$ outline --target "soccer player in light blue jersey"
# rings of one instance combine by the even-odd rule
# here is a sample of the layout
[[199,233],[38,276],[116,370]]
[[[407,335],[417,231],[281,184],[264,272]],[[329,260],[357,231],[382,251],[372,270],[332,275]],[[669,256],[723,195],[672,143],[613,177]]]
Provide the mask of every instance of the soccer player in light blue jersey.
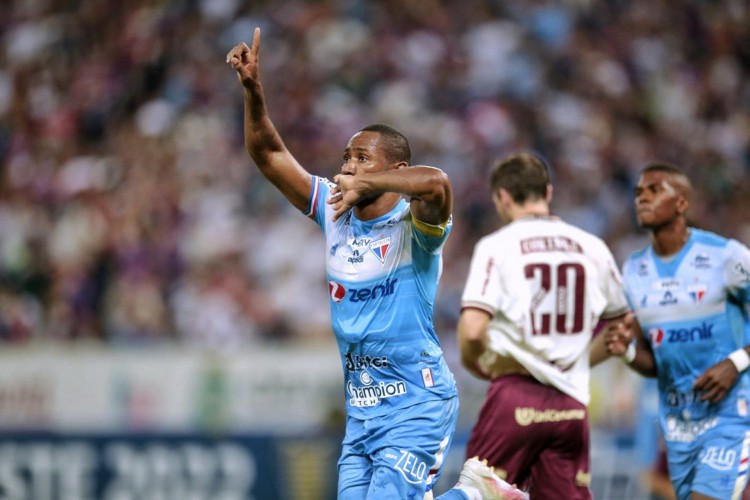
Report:
[[750,376],[747,369],[750,364],[750,325],[748,318],[750,299],[750,249],[737,241],[688,226],[686,214],[691,202],[691,183],[682,170],[670,164],[652,163],[641,172],[635,192],[635,207],[639,225],[649,230],[652,244],[628,257],[623,270],[627,296],[637,321],[632,317],[605,332],[611,354],[621,355],[630,367],[644,375],[657,377],[660,401],[660,425],[665,440],[670,478],[679,500],[740,499],[748,479],[748,453],[750,446],[750,416],[747,409],[750,396]]
[[[244,91],[246,149],[264,176],[298,209],[318,224],[326,237],[326,265],[333,331],[341,354],[347,412],[346,431],[338,467],[338,498],[342,500],[429,499],[454,434],[458,408],[457,389],[453,375],[447,366],[433,324],[433,307],[442,265],[442,248],[451,228],[452,193],[449,178],[436,167],[410,165],[411,153],[407,139],[392,127],[378,123],[359,130],[345,147],[341,172],[331,181],[308,173],[287,150],[268,115],[259,75],[260,30],[256,28],[251,48],[241,42],[228,53],[227,62],[235,69]],[[521,498],[484,463],[471,459],[466,462],[458,485],[440,498],[464,500]]]

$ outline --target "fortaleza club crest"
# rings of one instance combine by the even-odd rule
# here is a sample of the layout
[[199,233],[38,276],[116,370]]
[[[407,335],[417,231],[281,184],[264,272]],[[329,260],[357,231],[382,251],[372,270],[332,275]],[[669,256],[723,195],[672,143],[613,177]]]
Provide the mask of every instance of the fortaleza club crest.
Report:
[[373,242],[370,245],[370,249],[381,262],[384,263],[388,250],[389,250],[391,238],[390,237],[386,237]]
[[705,294],[707,290],[707,285],[701,284],[694,285],[688,286],[687,291],[692,299],[697,304],[701,303]]

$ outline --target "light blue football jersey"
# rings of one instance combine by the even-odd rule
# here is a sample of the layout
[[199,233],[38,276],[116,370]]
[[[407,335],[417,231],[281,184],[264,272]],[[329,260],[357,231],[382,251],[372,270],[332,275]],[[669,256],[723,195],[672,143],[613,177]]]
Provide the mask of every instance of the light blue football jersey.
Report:
[[341,357],[348,414],[353,417],[363,419],[384,415],[394,410],[423,402],[449,398],[457,395],[455,380],[445,361],[433,324],[433,308],[442,266],[442,248],[451,228],[450,220],[445,227],[432,226],[413,220],[407,201],[403,200],[390,212],[374,220],[360,221],[351,211],[332,222],[332,206],[326,202],[333,185],[329,180],[314,176],[310,200],[306,215],[315,220],[324,232],[327,251],[326,264],[332,323]]
[[630,256],[624,265],[623,275],[628,299],[653,350],[657,366],[660,398],[660,420],[666,441],[689,443],[727,418],[734,422],[750,422],[748,415],[750,371],[745,371],[725,398],[715,405],[699,401],[699,395],[692,390],[693,383],[706,369],[723,360],[732,352],[750,343],[750,324],[748,320],[748,304],[750,300],[750,251],[740,243],[703,230],[691,229],[689,240],[678,254],[666,260],[657,256],[650,245]]

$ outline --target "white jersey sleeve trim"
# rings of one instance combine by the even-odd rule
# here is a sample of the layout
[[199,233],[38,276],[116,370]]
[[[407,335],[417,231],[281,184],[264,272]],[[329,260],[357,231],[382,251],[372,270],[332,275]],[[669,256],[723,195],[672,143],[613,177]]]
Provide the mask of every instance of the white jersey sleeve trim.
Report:
[[468,309],[475,309],[480,310],[487,313],[491,318],[494,317],[495,312],[493,308],[486,304],[478,302],[470,301],[461,303],[461,311]]
[[303,214],[310,218],[315,218],[316,214],[318,198],[320,191],[320,177],[316,176],[312,176],[312,184],[310,197],[308,203],[308,208]]

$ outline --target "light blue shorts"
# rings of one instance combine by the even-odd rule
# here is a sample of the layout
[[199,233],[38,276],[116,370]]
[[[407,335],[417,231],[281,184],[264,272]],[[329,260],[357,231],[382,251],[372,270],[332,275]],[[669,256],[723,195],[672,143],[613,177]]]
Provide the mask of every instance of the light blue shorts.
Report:
[[395,411],[391,414],[366,420],[348,417],[341,458],[338,463],[338,500],[389,499],[410,499],[421,500],[426,492],[430,490],[439,477],[444,460],[452,441],[458,414],[458,397],[445,400],[425,402]]
[[715,498],[728,499],[740,499],[748,478],[748,453],[750,449],[750,430],[747,423],[732,424],[724,423],[705,432],[693,443],[670,442],[667,446],[668,468],[678,500],[689,499],[693,491]]

